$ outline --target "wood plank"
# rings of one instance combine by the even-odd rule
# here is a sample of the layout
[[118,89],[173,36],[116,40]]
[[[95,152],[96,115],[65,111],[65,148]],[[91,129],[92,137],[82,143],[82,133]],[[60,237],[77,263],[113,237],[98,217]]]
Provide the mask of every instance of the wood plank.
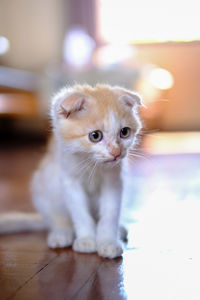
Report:
[[123,277],[123,258],[118,258],[114,260],[103,259],[101,264],[97,270],[81,289],[77,291],[77,292],[72,299],[77,300],[86,300],[91,299],[100,300],[104,299],[109,300],[121,300],[128,299],[124,290]]
[[0,299],[12,299],[16,292],[21,289],[24,285],[42,269],[53,259],[57,256],[56,252],[51,251],[46,247],[45,237],[43,233],[36,234],[32,233],[28,233],[26,234],[21,234],[0,236],[0,289],[1,293],[0,295]]
[[[91,281],[94,275],[97,271],[103,260],[95,254],[82,254],[76,253],[70,249],[66,249],[64,250],[60,250],[57,257],[53,260],[44,268],[39,272],[22,288],[18,291],[12,299],[13,300],[38,299],[36,300],[45,299],[60,299],[58,300],[67,299],[76,299],[76,295],[79,294],[82,289],[87,283]],[[46,254],[44,254],[43,260],[46,261]],[[83,296],[82,300],[83,299],[88,299]]]

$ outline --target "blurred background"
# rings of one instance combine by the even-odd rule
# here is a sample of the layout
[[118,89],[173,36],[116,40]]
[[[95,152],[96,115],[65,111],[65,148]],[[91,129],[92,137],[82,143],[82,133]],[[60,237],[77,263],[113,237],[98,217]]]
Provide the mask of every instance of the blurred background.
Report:
[[126,0],[34,0],[16,0],[12,1],[0,0],[0,136],[8,139],[16,135],[21,136],[43,137],[47,134],[49,101],[54,92],[64,85],[70,85],[77,82],[94,84],[100,82],[120,85],[135,90],[141,94],[147,107],[142,113],[146,130],[158,131],[200,131],[200,22],[198,14],[198,0],[192,0],[188,3],[177,0],[172,0],[162,3],[158,0],[142,0],[138,1]]

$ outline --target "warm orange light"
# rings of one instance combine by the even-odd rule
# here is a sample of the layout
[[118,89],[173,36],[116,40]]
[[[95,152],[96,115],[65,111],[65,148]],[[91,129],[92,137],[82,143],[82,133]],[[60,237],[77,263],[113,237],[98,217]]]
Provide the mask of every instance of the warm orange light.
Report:
[[200,153],[200,133],[198,132],[173,132],[167,133],[168,132],[162,133],[164,132],[160,133],[155,133],[148,137],[148,134],[146,137],[145,142],[145,146],[148,150],[149,153],[154,154],[165,154],[196,153]]

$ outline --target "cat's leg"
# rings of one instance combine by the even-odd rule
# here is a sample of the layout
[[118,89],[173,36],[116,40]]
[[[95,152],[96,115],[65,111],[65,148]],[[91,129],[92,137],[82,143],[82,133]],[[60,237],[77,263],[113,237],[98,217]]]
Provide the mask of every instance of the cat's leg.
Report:
[[50,163],[44,168],[35,173],[31,184],[32,198],[32,202],[36,209],[41,215],[46,223],[49,230],[47,238],[47,243],[50,248],[60,248],[67,247],[72,245],[74,240],[74,231],[69,212],[63,202],[62,198],[60,183],[58,174],[53,178],[48,175],[53,173],[54,169]]
[[45,192],[41,193],[33,193],[32,201],[35,207],[40,214],[47,225],[48,230],[49,230],[47,238],[47,243],[50,248],[61,248],[71,246],[74,240],[74,231],[70,216],[65,206],[63,205],[58,206],[58,202],[57,199],[61,198],[61,195],[56,195],[52,193],[50,194],[47,189],[44,189]]
[[123,249],[123,244],[121,240],[120,242],[119,235],[119,221],[121,202],[122,186],[119,174],[112,175],[112,174],[105,179],[101,195],[99,200],[100,216],[97,228],[97,246],[98,254],[103,257],[112,258],[118,257],[122,255]]
[[[78,182],[73,182],[70,186],[68,181],[63,184],[65,192],[65,202],[68,209],[70,213],[75,231],[76,238],[73,244],[73,249],[78,252],[85,252],[87,253],[96,252],[96,226],[95,222],[90,213],[88,205],[88,200],[83,188]],[[73,190],[72,188],[73,185]]]
[[128,231],[126,227],[127,226],[125,226],[122,224],[120,224],[119,229],[119,237],[122,241],[127,242],[128,240]]
[[68,247],[72,245],[74,240],[74,233],[73,226],[68,214],[66,212],[65,215],[64,215],[54,211],[50,213],[49,220],[50,230],[47,237],[47,243],[50,248],[61,248]]

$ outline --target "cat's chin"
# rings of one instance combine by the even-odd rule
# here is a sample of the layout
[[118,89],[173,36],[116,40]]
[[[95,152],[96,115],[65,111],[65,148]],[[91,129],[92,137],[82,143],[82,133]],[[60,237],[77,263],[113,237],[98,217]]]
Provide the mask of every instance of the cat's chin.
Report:
[[113,159],[109,159],[111,160],[106,160],[102,163],[113,163],[119,160]]
[[108,164],[112,165],[117,163],[121,161],[121,158],[116,158],[118,159],[112,159],[104,160],[103,163],[105,164],[107,164],[110,165]]

